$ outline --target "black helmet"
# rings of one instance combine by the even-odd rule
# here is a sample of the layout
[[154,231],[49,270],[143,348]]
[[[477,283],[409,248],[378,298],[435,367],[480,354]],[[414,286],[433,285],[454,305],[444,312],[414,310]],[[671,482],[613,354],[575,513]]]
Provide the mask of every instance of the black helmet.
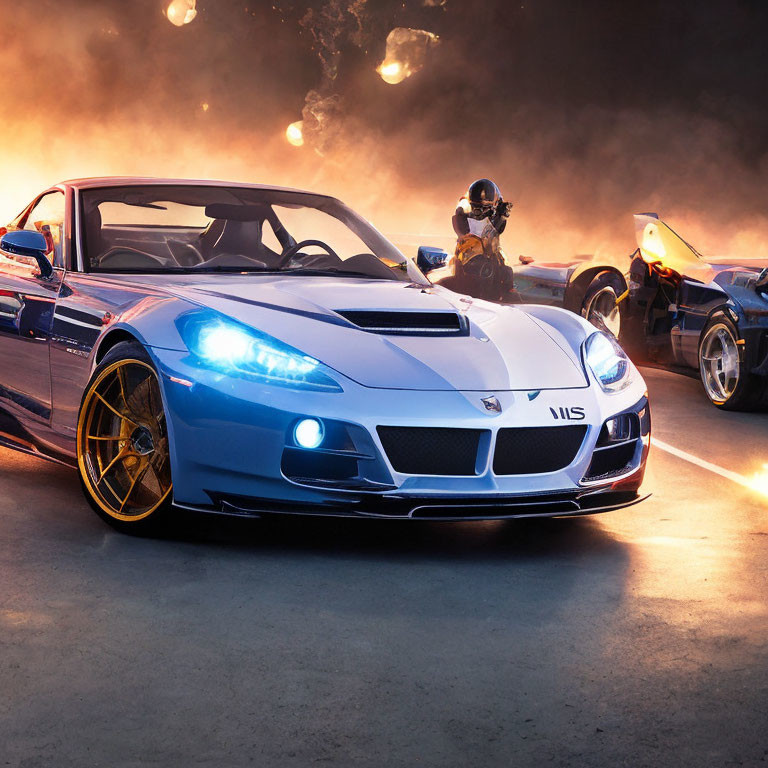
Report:
[[479,179],[471,184],[468,191],[467,196],[473,215],[479,218],[487,216],[500,199],[501,195],[499,188],[495,183],[488,179]]

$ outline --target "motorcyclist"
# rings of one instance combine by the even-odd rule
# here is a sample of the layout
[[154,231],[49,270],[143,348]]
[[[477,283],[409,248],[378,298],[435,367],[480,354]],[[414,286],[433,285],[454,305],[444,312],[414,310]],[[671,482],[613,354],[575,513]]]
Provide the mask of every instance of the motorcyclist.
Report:
[[479,179],[471,184],[466,194],[460,200],[452,220],[457,239],[454,264],[455,280],[455,290],[477,297],[494,301],[504,300],[513,288],[513,271],[506,263],[499,239],[506,227],[512,204],[503,200],[498,186],[490,179]]

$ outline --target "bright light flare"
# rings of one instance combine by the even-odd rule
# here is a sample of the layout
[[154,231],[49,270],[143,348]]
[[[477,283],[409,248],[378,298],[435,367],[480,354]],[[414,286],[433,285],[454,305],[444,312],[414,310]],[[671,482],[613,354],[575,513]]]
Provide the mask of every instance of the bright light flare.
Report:
[[253,339],[248,333],[238,328],[221,325],[216,325],[204,329],[199,338],[199,352],[206,359],[215,363],[239,364],[248,357],[252,347]]
[[384,81],[389,84],[398,84],[407,78],[410,74],[406,67],[399,61],[389,61],[385,60],[376,70]]
[[294,436],[297,444],[302,447],[308,449],[314,449],[320,446],[324,438],[324,429],[322,424],[318,419],[308,418],[300,421],[296,426],[294,432]]
[[303,121],[296,121],[288,126],[285,133],[287,141],[293,146],[300,147],[304,145],[303,126]]
[[390,31],[387,37],[385,58],[376,71],[387,84],[398,84],[419,71],[424,67],[429,49],[438,44],[439,40],[438,36],[425,30],[398,27]]
[[763,469],[752,476],[749,481],[749,486],[755,491],[768,498],[768,464],[763,464]]
[[173,0],[166,9],[165,14],[170,22],[175,25],[180,27],[190,23],[197,16],[196,4],[196,0]]
[[645,258],[646,261],[650,263],[663,261],[666,256],[666,248],[659,233],[657,225],[649,223],[645,228],[642,236],[641,249],[641,253]]

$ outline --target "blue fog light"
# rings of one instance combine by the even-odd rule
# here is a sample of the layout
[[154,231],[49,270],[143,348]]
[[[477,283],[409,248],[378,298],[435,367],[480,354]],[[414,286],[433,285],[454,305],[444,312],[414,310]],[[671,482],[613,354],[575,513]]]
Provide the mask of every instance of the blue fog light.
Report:
[[294,430],[294,437],[298,445],[303,448],[310,449],[317,448],[322,442],[324,438],[324,429],[322,423],[316,419],[309,418],[299,421]]

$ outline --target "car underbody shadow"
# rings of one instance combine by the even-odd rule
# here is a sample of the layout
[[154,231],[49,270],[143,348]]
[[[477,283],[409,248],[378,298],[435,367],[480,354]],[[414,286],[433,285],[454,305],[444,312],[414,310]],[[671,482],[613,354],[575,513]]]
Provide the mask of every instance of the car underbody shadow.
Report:
[[287,516],[267,516],[260,518],[244,518],[184,512],[178,515],[161,536],[166,540],[264,552],[291,550],[344,556],[353,554],[374,557],[475,558],[479,560],[521,558],[573,553],[610,551],[622,546],[600,524],[597,517],[549,518],[456,522]]

